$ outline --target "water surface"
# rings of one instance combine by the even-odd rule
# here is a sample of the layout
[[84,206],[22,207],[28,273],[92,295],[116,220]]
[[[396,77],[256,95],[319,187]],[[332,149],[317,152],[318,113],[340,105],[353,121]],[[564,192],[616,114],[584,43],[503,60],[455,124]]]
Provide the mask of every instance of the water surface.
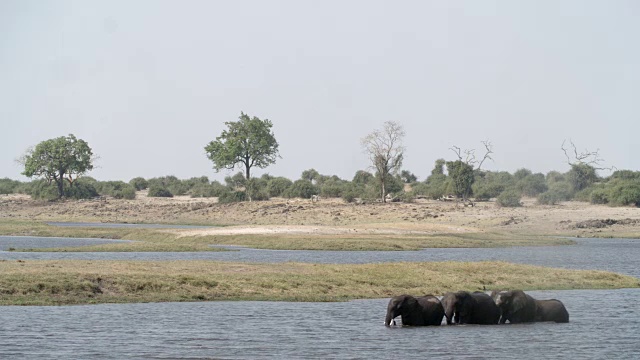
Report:
[[540,323],[519,325],[414,327],[385,327],[383,323],[388,299],[362,300],[340,303],[234,302],[115,304],[83,306],[37,307],[0,307],[0,358],[41,359],[47,358],[64,359],[200,359],[204,358],[235,359],[273,358],[278,359],[324,359],[328,358],[357,359],[437,358],[444,359],[608,359],[612,358],[627,359],[637,358],[640,353],[640,309],[637,305],[640,289],[625,289],[610,291],[535,291],[529,293],[538,299],[557,298],[564,302],[570,314],[570,324]]

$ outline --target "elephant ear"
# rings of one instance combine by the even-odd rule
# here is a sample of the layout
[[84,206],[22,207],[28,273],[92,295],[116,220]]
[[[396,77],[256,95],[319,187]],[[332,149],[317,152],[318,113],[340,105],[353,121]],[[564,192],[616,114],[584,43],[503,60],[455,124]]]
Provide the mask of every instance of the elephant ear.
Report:
[[513,312],[515,312],[519,310],[524,308],[526,305],[527,300],[526,295],[522,292],[510,292],[511,297],[512,301],[512,308]]

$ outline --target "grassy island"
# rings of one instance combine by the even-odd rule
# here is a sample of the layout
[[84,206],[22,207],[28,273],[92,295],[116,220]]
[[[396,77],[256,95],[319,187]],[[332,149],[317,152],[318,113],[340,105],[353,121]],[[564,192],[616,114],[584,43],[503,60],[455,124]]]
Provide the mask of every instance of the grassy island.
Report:
[[256,264],[203,261],[86,261],[68,260],[46,261],[12,261],[0,261],[0,305],[54,305],[147,302],[246,300],[297,301],[344,301],[354,299],[388,297],[402,293],[439,295],[452,290],[488,290],[500,288],[518,288],[527,290],[546,289],[602,289],[640,287],[640,279],[603,271],[557,269],[500,262],[451,262],[395,263],[349,265],[291,263],[277,264]]

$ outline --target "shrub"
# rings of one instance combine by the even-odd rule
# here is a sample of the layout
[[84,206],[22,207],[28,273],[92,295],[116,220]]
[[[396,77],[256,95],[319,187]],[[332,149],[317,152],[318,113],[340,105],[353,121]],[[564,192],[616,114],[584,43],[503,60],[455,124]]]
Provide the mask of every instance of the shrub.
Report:
[[229,189],[218,181],[214,181],[209,184],[200,183],[193,186],[190,190],[190,196],[194,198],[201,197],[219,197],[224,193],[229,191]]
[[269,180],[267,184],[267,191],[270,196],[274,197],[278,197],[282,196],[293,183],[292,181],[284,177],[277,177]]
[[329,197],[336,198],[341,197],[344,191],[346,191],[347,187],[350,183],[340,179],[330,178],[324,181],[320,187],[320,195],[324,197],[331,198]]
[[65,187],[65,196],[69,198],[80,199],[88,199],[93,198],[99,195],[97,191],[94,186],[94,181],[82,181],[83,179],[79,180],[74,182],[73,186],[69,187]]
[[57,189],[53,183],[49,183],[44,180],[37,180],[32,182],[31,186],[29,188],[29,194],[33,199],[42,200],[56,200],[58,197],[58,193]]
[[608,197],[609,195],[607,190],[603,188],[599,188],[601,189],[595,189],[591,192],[590,197],[590,202],[593,204],[605,204],[609,203]]
[[137,177],[130,180],[129,184],[133,186],[137,191],[147,189],[149,184],[148,185],[148,181],[141,177]]
[[640,181],[634,181],[624,180],[617,182],[608,189],[608,198],[609,204],[616,206],[633,205],[640,206]]
[[515,189],[508,189],[503,192],[497,197],[496,202],[497,205],[503,207],[517,207],[521,206],[521,196],[520,192]]
[[516,187],[523,195],[532,197],[547,191],[548,188],[545,180],[545,176],[540,173],[525,176],[516,182]]
[[568,182],[555,182],[550,185],[548,191],[539,195],[537,199],[539,204],[554,205],[562,201],[570,200],[572,196],[571,187]]
[[169,189],[165,188],[160,185],[151,185],[149,188],[148,192],[148,196],[151,197],[172,197],[174,196]]
[[15,193],[17,188],[20,184],[20,182],[15,180],[12,180],[8,178],[2,178],[4,179],[0,179],[0,194],[8,194]]
[[246,194],[244,191],[227,191],[219,196],[219,200],[218,198],[219,203],[225,203],[242,202],[246,200],[247,199]]
[[312,181],[300,179],[295,181],[289,189],[285,192],[284,196],[290,198],[298,197],[303,198],[309,199],[314,195],[318,194],[317,188],[310,182]]

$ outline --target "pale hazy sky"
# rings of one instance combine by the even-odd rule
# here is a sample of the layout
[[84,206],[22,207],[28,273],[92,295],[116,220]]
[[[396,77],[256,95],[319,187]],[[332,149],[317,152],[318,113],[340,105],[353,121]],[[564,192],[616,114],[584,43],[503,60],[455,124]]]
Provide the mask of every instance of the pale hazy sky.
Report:
[[536,172],[569,169],[559,145],[570,137],[580,149],[599,150],[605,164],[640,171],[640,1],[511,1],[50,1],[0,0],[0,177],[25,180],[14,160],[39,141],[72,133],[88,142],[100,159],[89,175],[103,181],[172,175],[182,178],[205,175],[221,181],[229,172],[215,173],[203,147],[222,132],[225,121],[236,121],[241,112],[272,120],[282,159],[266,169],[253,172],[298,178],[304,169],[314,168],[321,173],[351,179],[356,170],[368,168],[367,158],[361,149],[360,139],[387,121],[397,121],[407,130],[405,167],[424,181],[437,158],[455,159],[451,146],[482,149],[481,140],[493,141],[496,161],[487,163],[485,169],[513,171],[524,166]]

